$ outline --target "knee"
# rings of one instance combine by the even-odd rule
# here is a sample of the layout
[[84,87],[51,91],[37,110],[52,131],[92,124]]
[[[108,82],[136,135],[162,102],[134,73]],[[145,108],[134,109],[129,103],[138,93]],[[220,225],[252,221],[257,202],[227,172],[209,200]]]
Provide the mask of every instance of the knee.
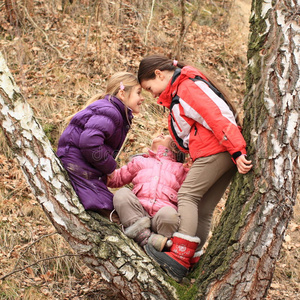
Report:
[[180,218],[179,215],[175,209],[171,207],[163,207],[158,211],[153,220],[153,230],[159,234],[169,238],[172,237],[173,233],[177,231],[178,231],[179,226],[180,222]]
[[177,211],[172,207],[168,206],[165,206],[160,209],[157,214],[158,223],[163,224],[172,224],[177,225],[179,222],[179,215]]
[[200,202],[203,196],[203,194],[202,193],[196,194],[189,193],[189,194],[185,192],[180,192],[179,190],[177,198],[180,199],[179,203],[183,205],[192,205],[197,206],[199,202]]
[[129,197],[130,193],[132,193],[130,189],[124,187],[118,190],[114,193],[113,202],[114,207],[116,208],[121,207],[128,204],[128,202],[130,202],[131,197]]

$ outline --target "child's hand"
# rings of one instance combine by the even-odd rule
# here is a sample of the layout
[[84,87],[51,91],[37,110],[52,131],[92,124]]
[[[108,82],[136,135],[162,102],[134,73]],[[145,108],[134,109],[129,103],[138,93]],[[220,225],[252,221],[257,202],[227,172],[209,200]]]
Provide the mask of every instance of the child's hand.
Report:
[[186,168],[190,169],[193,163],[192,159],[190,157],[189,158],[188,157],[183,165],[185,169]]
[[112,173],[107,175],[107,183],[106,183],[108,186],[111,180],[114,176],[114,170]]
[[253,165],[250,163],[253,161],[246,159],[245,155],[241,155],[236,159],[236,163],[238,170],[239,173],[244,174],[248,173],[252,167]]

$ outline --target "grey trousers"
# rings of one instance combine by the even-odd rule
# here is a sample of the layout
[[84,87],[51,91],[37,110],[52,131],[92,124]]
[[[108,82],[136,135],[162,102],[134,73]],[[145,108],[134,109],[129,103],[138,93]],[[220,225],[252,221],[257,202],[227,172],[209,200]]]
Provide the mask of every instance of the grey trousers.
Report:
[[[122,224],[125,228],[130,226],[136,222],[139,219],[145,216],[150,217],[143,207],[138,199],[134,193],[128,188],[124,187],[115,192],[113,200],[114,207],[118,214]],[[178,231],[179,225],[180,220],[179,215],[173,207],[169,206],[165,206],[160,209],[151,219],[151,230],[156,233],[160,234],[169,238],[173,235],[174,232]]]
[[178,193],[178,211],[181,217],[179,232],[191,236],[198,236],[201,241],[197,250],[202,248],[206,241],[210,230],[213,213],[215,208],[225,191],[237,169],[228,152],[225,152],[207,157],[199,158],[195,160],[187,176]]

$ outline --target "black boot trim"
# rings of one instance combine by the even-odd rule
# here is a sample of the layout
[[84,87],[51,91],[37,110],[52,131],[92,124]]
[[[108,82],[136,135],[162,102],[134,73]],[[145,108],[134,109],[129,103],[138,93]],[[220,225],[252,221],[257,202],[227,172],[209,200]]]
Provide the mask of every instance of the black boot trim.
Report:
[[182,278],[186,276],[188,269],[183,266],[174,259],[169,256],[163,252],[160,252],[155,249],[151,244],[147,244],[144,248],[147,254],[153,259],[166,271],[168,275],[178,282],[181,282]]

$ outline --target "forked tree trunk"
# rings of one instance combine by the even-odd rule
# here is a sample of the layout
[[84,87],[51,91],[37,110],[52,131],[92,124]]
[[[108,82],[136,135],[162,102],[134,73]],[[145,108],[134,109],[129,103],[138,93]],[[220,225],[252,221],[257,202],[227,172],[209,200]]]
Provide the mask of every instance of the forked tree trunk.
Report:
[[3,57],[0,52],[0,122],[8,143],[20,165],[29,184],[36,198],[46,214],[59,233],[65,238],[76,253],[80,254],[85,263],[91,268],[101,274],[104,279],[111,283],[112,288],[120,291],[126,299],[176,299],[175,288],[166,281],[167,276],[159,268],[155,268],[150,260],[136,244],[125,236],[115,224],[95,213],[87,213],[79,201],[69,181],[66,173],[55,154],[42,128],[35,118],[29,105],[22,96],[7,67]]
[[192,273],[195,278],[194,286],[173,284],[169,277],[150,261],[148,257],[112,223],[95,213],[87,213],[80,203],[63,169],[41,127],[34,117],[31,109],[18,90],[1,54],[0,57],[0,122],[5,135],[38,201],[53,224],[76,252],[80,254],[87,265],[98,272],[116,289],[122,293],[125,299],[218,299],[222,300],[237,299],[262,299],[267,292],[286,228],[291,217],[299,183],[299,124],[300,120],[299,105],[299,57],[299,6],[291,0],[280,0],[272,6],[272,1],[253,0],[251,26],[252,30],[249,47],[249,64],[247,80],[248,93],[245,104],[244,134],[249,146],[249,157],[255,164],[254,171],[245,176],[237,175],[233,183],[224,213],[197,270]]
[[299,1],[295,0],[282,1],[256,0],[252,3],[252,8],[249,47],[248,46],[247,94],[244,105],[245,114],[243,132],[249,146],[248,151],[254,163],[254,171],[246,176],[237,176],[232,184],[229,198],[223,215],[199,269],[201,273],[196,282],[200,286],[197,299],[240,299],[261,299],[267,294],[287,226],[292,214],[297,195],[299,182],[299,164],[300,82],[299,78],[300,70],[300,50],[299,46],[300,36],[300,18]]

